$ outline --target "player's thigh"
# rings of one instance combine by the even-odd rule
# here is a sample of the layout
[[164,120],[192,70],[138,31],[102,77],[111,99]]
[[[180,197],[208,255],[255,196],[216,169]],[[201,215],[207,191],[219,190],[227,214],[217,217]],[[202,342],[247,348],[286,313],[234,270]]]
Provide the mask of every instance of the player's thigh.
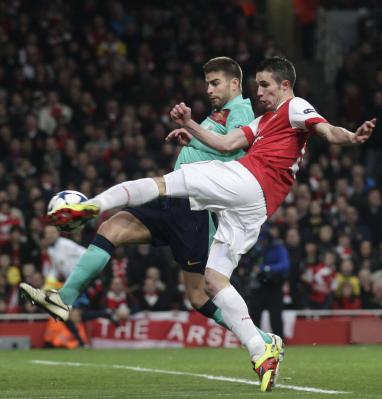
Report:
[[208,209],[216,211],[227,209],[239,208],[248,206],[258,202],[260,203],[264,201],[264,195],[261,186],[253,174],[246,168],[238,162],[234,161],[224,163],[216,160],[214,161],[186,164],[182,166],[190,200],[191,208],[194,210]]
[[193,307],[198,308],[204,305],[208,298],[207,294],[205,292],[205,282],[204,275],[199,273],[193,273],[185,271],[182,271],[187,298],[189,299]]
[[124,244],[147,243],[151,241],[151,234],[149,230],[140,220],[130,213],[126,211],[120,211],[104,222],[102,224],[98,230],[98,233],[104,236],[116,246]]

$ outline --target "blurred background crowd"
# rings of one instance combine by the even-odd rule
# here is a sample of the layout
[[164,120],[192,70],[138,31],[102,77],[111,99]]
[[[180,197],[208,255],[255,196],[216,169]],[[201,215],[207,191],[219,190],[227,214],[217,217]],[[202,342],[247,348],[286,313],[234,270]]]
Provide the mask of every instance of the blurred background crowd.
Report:
[[[353,130],[366,118],[379,117],[374,137],[363,147],[330,146],[313,137],[293,191],[265,228],[258,245],[243,258],[232,280],[250,303],[256,304],[256,291],[264,284],[281,286],[283,306],[294,309],[365,309],[382,308],[382,15],[377,11],[378,1],[293,1],[295,35],[299,38],[297,52],[291,55],[267,29],[265,1],[220,0],[183,2],[173,1],[150,2],[41,0],[30,2],[8,0],[0,2],[0,313],[39,312],[34,306],[22,303],[17,286],[23,280],[37,287],[58,287],[67,276],[67,258],[75,259],[92,240],[98,226],[110,213],[69,236],[62,237],[51,227],[43,226],[48,200],[61,189],[76,189],[91,197],[112,185],[130,179],[158,175],[171,171],[179,149],[176,144],[163,141],[166,134],[176,127],[169,119],[169,109],[182,100],[191,106],[195,121],[202,121],[210,111],[201,66],[211,57],[226,55],[241,63],[244,75],[244,96],[251,99],[257,116],[262,112],[256,101],[255,67],[258,61],[276,54],[284,54],[296,62],[298,76],[296,94],[305,98],[333,123]],[[155,249],[146,244],[117,249],[105,272],[92,284],[82,302],[91,310],[123,311],[189,309],[178,267],[167,248]],[[329,10],[337,7],[355,14],[357,27],[353,45],[346,50],[331,80],[320,80],[324,69],[315,44],[321,7]],[[321,74],[312,76],[312,63]]]

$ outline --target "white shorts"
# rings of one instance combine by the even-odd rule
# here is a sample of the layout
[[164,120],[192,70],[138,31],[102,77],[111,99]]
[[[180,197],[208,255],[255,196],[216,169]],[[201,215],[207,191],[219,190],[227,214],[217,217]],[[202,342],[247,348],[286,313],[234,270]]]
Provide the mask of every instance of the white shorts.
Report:
[[[182,165],[183,172],[192,210],[209,210],[217,213],[219,224],[211,248],[207,266],[229,277],[237,266],[241,256],[254,246],[258,238],[261,226],[267,220],[266,204],[262,188],[253,174],[237,161],[223,162],[214,159],[214,161],[200,162]],[[223,242],[229,249],[228,260],[222,261],[222,253],[221,246]]]

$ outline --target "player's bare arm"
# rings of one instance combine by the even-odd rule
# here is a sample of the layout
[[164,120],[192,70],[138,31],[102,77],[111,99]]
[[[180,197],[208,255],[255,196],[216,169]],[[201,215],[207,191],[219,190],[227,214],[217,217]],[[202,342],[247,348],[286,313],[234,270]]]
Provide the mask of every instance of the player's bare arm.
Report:
[[318,123],[313,126],[313,130],[320,136],[324,138],[331,143],[335,144],[346,145],[357,144],[361,144],[367,141],[370,137],[373,132],[376,123],[376,119],[374,118],[364,122],[354,133],[344,128],[340,127],[334,126],[328,123]]
[[[205,144],[223,153],[227,152],[231,152],[248,147],[248,142],[242,129],[234,129],[224,136],[215,134],[215,133],[205,129],[197,123],[191,118],[191,108],[187,107],[184,103],[180,103],[173,108],[170,113],[172,119],[184,128],[191,134]],[[167,139],[170,139],[178,136],[183,133],[175,131],[170,133]]]

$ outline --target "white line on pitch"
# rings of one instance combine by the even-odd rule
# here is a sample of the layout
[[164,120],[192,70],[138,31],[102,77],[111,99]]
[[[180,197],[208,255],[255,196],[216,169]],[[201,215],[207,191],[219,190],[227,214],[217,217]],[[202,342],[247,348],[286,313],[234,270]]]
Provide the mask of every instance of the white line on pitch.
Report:
[[[123,365],[114,365],[100,364],[76,362],[50,361],[41,360],[30,360],[31,363],[43,365],[61,366],[84,367],[97,367],[117,369],[123,369],[141,372],[157,373],[171,375],[178,375],[189,376],[213,380],[246,384],[251,385],[259,385],[259,382],[246,379],[235,378],[231,377],[217,376],[202,374],[169,370],[138,367]],[[320,388],[298,386],[281,384],[277,384],[277,388],[281,388],[290,390],[315,393],[330,394],[349,394],[352,392],[334,390],[318,389]]]

